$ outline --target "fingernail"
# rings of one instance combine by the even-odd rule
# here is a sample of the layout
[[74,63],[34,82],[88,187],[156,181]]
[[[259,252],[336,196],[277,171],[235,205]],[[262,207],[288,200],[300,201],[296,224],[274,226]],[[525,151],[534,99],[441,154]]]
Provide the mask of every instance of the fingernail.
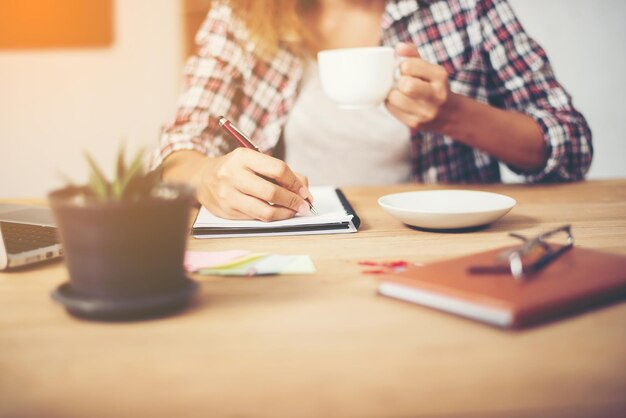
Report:
[[298,209],[298,214],[302,215],[306,215],[309,214],[310,210],[310,208],[308,204],[306,203],[301,204]]
[[306,188],[305,187],[301,187],[298,192],[301,197],[305,199],[309,197],[309,194]]

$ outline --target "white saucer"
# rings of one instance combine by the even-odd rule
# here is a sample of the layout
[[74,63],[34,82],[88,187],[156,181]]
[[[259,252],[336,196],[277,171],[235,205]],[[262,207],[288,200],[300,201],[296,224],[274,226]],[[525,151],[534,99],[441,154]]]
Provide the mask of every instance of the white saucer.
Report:
[[378,203],[387,212],[401,221],[412,226],[428,229],[451,229],[475,227],[491,223],[508,213],[516,204],[515,200],[507,196],[489,192],[465,190],[430,190],[391,194],[379,198]]

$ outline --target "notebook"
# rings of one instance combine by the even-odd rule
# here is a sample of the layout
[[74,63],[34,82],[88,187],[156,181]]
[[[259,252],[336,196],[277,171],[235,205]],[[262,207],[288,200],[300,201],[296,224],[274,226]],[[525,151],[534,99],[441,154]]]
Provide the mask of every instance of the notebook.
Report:
[[0,270],[24,266],[56,258],[62,256],[62,250],[51,210],[44,207],[1,203],[0,208]]
[[410,266],[405,271],[386,274],[380,277],[378,292],[382,295],[437,309],[504,328],[516,328],[537,323],[565,314],[626,296],[626,256],[584,248],[574,247],[525,281],[517,281],[508,273],[469,274],[468,270],[470,266],[490,264],[503,248],[421,266]]
[[323,234],[351,233],[356,232],[360,224],[360,220],[341,190],[331,186],[317,186],[309,189],[314,198],[314,205],[318,213],[301,216],[297,215],[292,219],[268,222],[252,220],[230,220],[217,217],[203,207],[199,211],[192,228],[193,237],[201,238],[264,236]]

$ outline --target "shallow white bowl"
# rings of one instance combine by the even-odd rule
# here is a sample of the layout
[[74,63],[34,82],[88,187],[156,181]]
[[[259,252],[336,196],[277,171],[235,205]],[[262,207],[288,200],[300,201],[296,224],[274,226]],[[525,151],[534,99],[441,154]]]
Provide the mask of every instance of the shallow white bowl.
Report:
[[400,193],[386,195],[378,199],[379,205],[387,212],[401,221],[412,226],[429,229],[451,229],[475,227],[491,223],[508,213],[516,204],[515,200],[507,196],[489,192],[465,190],[431,190]]

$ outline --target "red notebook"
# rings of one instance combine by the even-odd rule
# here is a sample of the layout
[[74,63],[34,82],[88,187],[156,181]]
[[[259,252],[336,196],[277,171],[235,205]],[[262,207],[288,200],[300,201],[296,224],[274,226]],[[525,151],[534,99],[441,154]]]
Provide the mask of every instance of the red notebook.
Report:
[[496,256],[503,248],[421,266],[410,266],[406,271],[387,274],[380,277],[378,289],[380,294],[456,314],[504,328],[515,328],[543,321],[574,311],[579,310],[626,296],[626,256],[582,248],[574,247],[562,255],[525,281],[516,281],[509,272],[481,274],[472,274],[468,271],[471,266],[492,264]]

